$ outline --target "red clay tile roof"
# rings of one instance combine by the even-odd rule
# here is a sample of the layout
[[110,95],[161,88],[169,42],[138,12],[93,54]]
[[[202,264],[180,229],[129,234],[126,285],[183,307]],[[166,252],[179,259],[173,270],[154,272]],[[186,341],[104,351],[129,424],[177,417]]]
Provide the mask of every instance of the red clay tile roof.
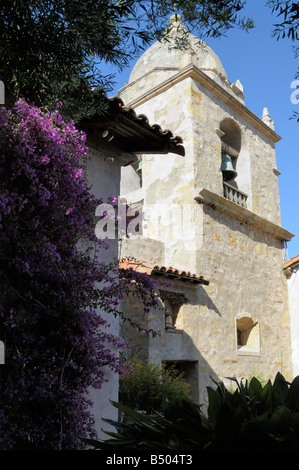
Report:
[[159,265],[151,265],[144,261],[130,260],[119,260],[119,269],[128,269],[132,268],[134,271],[146,273],[149,275],[164,276],[173,279],[177,279],[194,283],[200,284],[209,285],[209,281],[203,278],[203,276],[190,273],[191,272],[176,269],[172,267],[167,267]]
[[120,148],[131,153],[174,153],[182,156],[186,155],[181,136],[174,136],[170,130],[162,130],[159,124],[150,125],[147,117],[143,114],[137,115],[134,109],[124,105],[123,101],[118,97],[112,97],[108,98],[104,93],[103,98],[107,101],[108,109],[106,113],[102,115],[97,115],[87,119],[83,119],[80,123],[80,127],[87,132],[95,132],[100,136],[105,131],[109,131],[113,137],[113,143]]
[[294,265],[298,264],[299,262],[299,255],[298,255],[294,257],[289,260],[290,261],[285,262],[283,268],[285,269]]

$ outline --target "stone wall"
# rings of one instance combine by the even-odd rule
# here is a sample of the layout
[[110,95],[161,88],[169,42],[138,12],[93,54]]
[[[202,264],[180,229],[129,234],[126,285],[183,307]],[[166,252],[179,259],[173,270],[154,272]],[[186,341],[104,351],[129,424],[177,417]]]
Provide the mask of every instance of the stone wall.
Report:
[[[229,387],[231,383],[226,377],[247,378],[254,375],[263,379],[274,378],[278,370],[290,380],[292,376],[291,343],[286,280],[281,268],[283,257],[281,242],[267,234],[227,216],[210,207],[204,206],[204,242],[201,250],[194,253],[198,274],[203,272],[210,285],[194,285],[188,282],[175,281],[168,290],[185,294],[188,302],[181,307],[177,319],[175,329],[165,329],[164,303],[148,315],[143,314],[140,306],[130,298],[124,308],[135,321],[141,321],[146,327],[161,331],[161,335],[153,338],[141,335],[130,327],[126,328],[124,338],[132,344],[132,353],[151,362],[172,362],[193,364],[197,374],[193,378],[197,387],[197,394],[193,391],[193,395],[199,404],[206,400],[206,387],[212,384],[211,377],[215,380],[223,380]],[[255,336],[254,341],[245,346],[238,345],[237,320],[249,318],[256,328],[248,333]],[[143,244],[147,244],[146,253],[155,246],[150,239],[143,239]]]
[[286,267],[284,271],[287,279],[289,302],[291,333],[292,356],[293,364],[293,376],[295,377],[299,375],[299,319],[298,315],[299,307],[299,268],[298,262],[299,256],[296,256],[289,261],[285,263]]
[[[168,51],[164,50],[165,61],[160,61],[159,70],[154,67],[154,47],[141,58],[132,76],[134,80],[120,92],[120,96],[128,104],[135,107],[137,113],[146,114],[151,123],[159,122],[162,127],[171,129],[184,140],[185,158],[172,155],[162,156],[142,156],[142,184],[138,191],[138,199],[142,200],[147,226],[143,232],[142,243],[146,247],[142,260],[147,261],[147,254],[154,248],[153,241],[160,243],[160,257],[165,265],[203,275],[210,282],[209,286],[182,286],[192,300],[181,308],[176,331],[166,331],[159,337],[147,340],[143,353],[147,352],[149,360],[189,362],[195,364],[192,377],[197,373],[198,400],[203,399],[206,385],[211,383],[210,376],[223,380],[228,376],[245,377],[256,375],[268,379],[281,372],[288,378],[292,378],[291,336],[286,278],[282,272],[284,260],[284,241],[294,236],[281,227],[278,179],[275,156],[275,143],[280,140],[274,129],[252,113],[244,104],[239,87],[229,84],[218,61],[211,55],[215,68],[207,70],[201,63],[182,51],[181,62],[176,59],[176,69],[167,69],[167,77],[160,81],[162,68],[168,66]],[[225,197],[221,167],[222,139],[226,138],[229,127],[225,122],[238,129],[241,140],[236,163],[237,177],[231,183],[234,189],[245,193],[246,205],[242,206]],[[121,193],[134,203],[134,194],[124,182]],[[159,316],[156,311],[151,319],[154,326]],[[142,63],[146,68],[146,74],[142,77]]]
[[[290,346],[290,330],[286,281],[282,272],[284,251],[281,241],[214,208],[204,206],[204,229],[202,250],[197,252],[197,264],[205,272],[205,276],[211,283],[206,287],[207,301],[201,305],[201,352],[205,357],[213,360],[215,370],[222,376],[245,376],[256,374],[269,378],[279,370],[288,377],[292,377],[292,368]],[[249,317],[259,324],[259,348],[252,350],[238,348],[236,319],[242,317]]]

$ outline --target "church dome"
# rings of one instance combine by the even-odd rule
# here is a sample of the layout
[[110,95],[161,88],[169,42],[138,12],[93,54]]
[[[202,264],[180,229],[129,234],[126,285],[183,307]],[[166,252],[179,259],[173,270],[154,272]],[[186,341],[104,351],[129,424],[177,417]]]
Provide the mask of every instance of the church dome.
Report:
[[[182,20],[180,15],[173,15],[170,19],[167,31],[168,35],[167,40],[157,41],[142,55],[135,65],[130,75],[129,84],[143,77],[156,70],[177,70],[183,68],[187,65],[192,64],[205,73],[215,79],[227,80],[226,72],[219,58],[211,48],[206,43],[190,33],[186,27],[182,25]],[[182,43],[185,47],[177,47]]]

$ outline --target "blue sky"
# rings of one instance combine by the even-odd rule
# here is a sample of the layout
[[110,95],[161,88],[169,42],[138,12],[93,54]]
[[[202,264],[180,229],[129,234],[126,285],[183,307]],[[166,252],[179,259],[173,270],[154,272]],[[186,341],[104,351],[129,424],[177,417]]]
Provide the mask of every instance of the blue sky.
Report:
[[[299,104],[291,103],[291,95],[295,90],[291,88],[297,69],[297,62],[292,49],[293,43],[287,39],[277,41],[272,35],[273,24],[279,21],[269,8],[265,6],[266,0],[247,0],[247,4],[244,14],[253,18],[255,23],[255,28],[248,33],[236,29],[228,32],[226,37],[218,39],[210,39],[206,41],[219,57],[226,71],[229,81],[234,83],[238,78],[244,87],[245,99],[245,105],[260,118],[262,116],[263,108],[267,107],[275,125],[275,130],[283,139],[276,144],[276,152],[277,168],[281,173],[279,180],[282,226],[296,235],[287,245],[286,255],[290,258],[299,254],[299,219],[298,215],[299,193],[299,122],[290,118],[294,112],[299,112]],[[128,82],[130,71],[137,59],[134,59],[130,67],[121,73],[109,68],[107,73],[117,72],[114,94]],[[297,95],[299,99],[299,90]]]

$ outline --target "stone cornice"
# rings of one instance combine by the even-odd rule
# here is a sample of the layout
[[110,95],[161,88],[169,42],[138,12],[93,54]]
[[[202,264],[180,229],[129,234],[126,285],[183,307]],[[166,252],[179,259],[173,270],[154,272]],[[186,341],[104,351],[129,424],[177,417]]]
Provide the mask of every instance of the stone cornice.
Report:
[[[131,101],[128,105],[131,107],[135,108],[156,96],[162,93],[174,85],[190,77],[196,80],[202,84],[216,96],[229,106],[231,109],[235,111],[261,132],[269,138],[275,143],[282,139],[280,136],[251,111],[242,103],[202,71],[192,64],[191,64],[181,69],[175,74],[157,86],[151,89],[136,99]],[[123,90],[132,85],[130,84],[122,89]]]
[[207,189],[203,188],[199,191],[199,195],[195,197],[195,200],[200,203],[213,206],[222,211],[228,213],[232,216],[237,218],[242,221],[255,227],[260,230],[269,234],[278,239],[285,241],[290,241],[294,234],[279,226],[263,218],[243,207],[230,201],[224,197],[210,191]]

